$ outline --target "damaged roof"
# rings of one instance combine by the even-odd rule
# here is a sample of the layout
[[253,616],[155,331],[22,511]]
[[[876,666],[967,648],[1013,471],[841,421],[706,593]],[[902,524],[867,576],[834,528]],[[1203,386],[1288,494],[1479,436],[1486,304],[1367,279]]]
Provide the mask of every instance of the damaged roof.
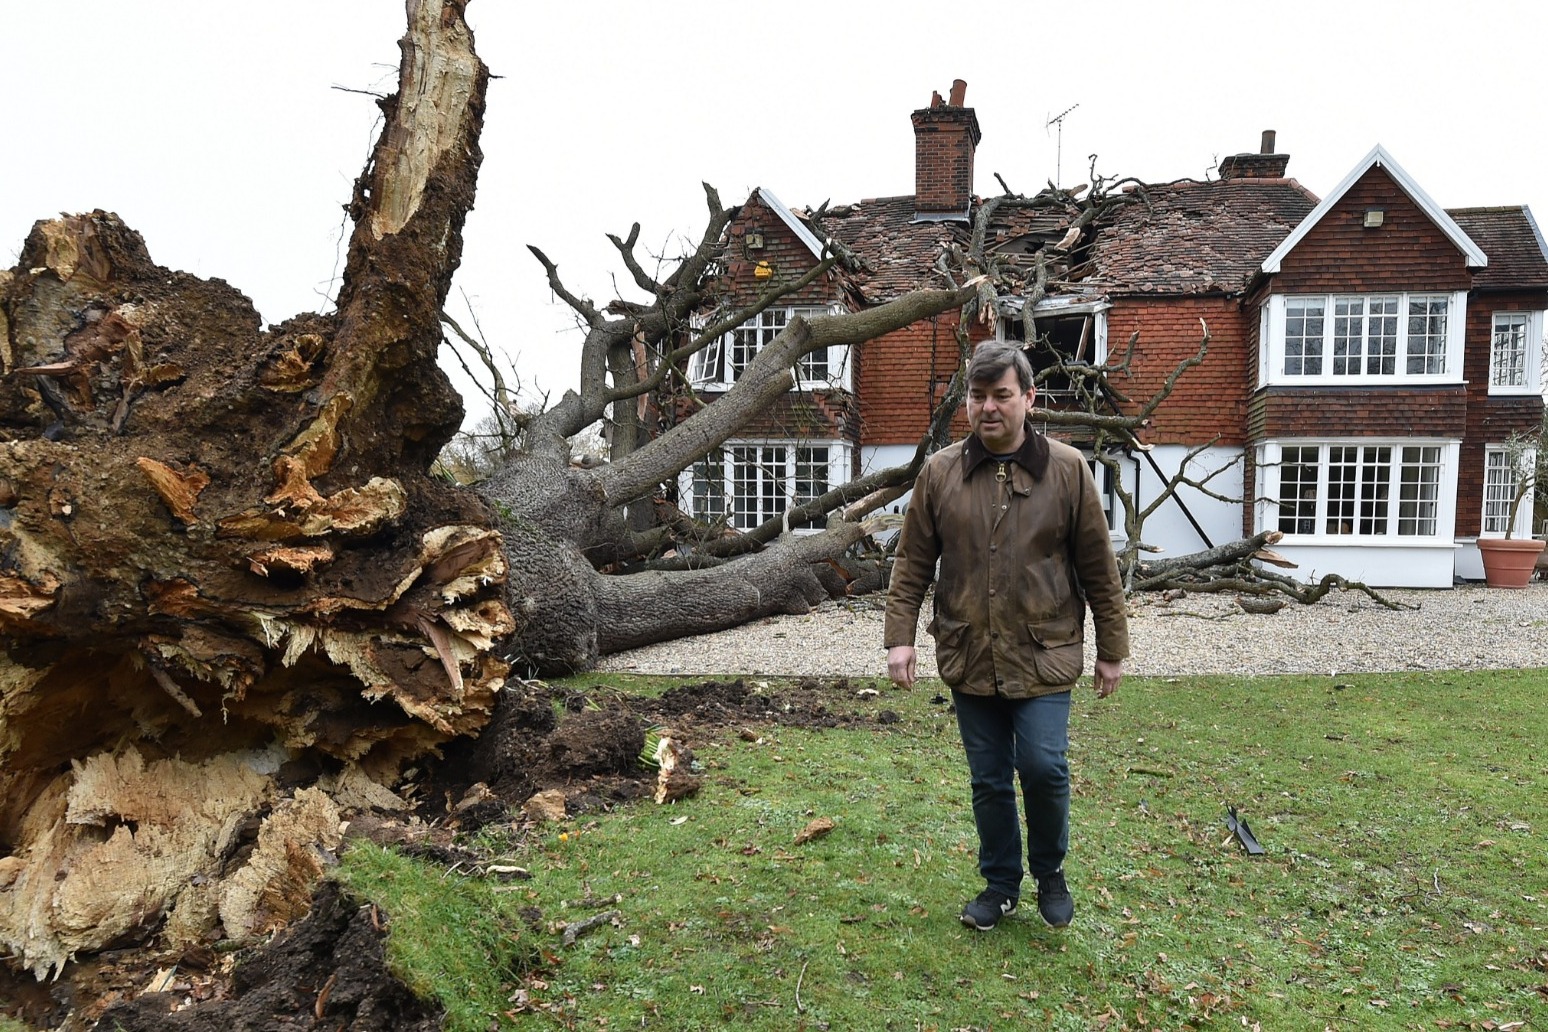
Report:
[[[832,207],[821,213],[819,232],[833,237],[850,250],[863,267],[848,271],[848,278],[867,302],[881,303],[920,287],[937,288],[947,285],[933,266],[945,247],[969,247],[973,227],[963,221],[917,220],[913,195],[871,199]],[[1055,245],[1065,237],[1080,208],[1072,203],[1065,207],[1043,208],[1007,207],[996,211],[985,247],[1011,261],[1040,251],[1057,258],[1067,257]],[[975,212],[983,206],[984,200],[975,198]],[[810,213],[797,212],[798,217],[813,218]]]
[[1088,285],[1113,294],[1171,294],[1232,293],[1242,290],[1264,260],[1316,206],[1318,199],[1293,179],[1236,179],[1205,182],[1186,180],[1144,187],[1148,202],[1121,208],[1113,222],[1100,228],[1091,250],[1091,269]]
[[942,221],[914,222],[915,202],[913,195],[865,200],[829,208],[820,219],[821,230],[851,250],[863,267],[849,272],[850,280],[867,302],[881,303],[921,287],[937,288],[945,285],[933,267],[944,246],[967,245],[971,231],[962,222]]
[[[1067,234],[1082,208],[1077,202],[1049,208],[1007,207],[996,212],[987,245],[991,251],[1025,265],[1029,256],[1041,252],[1049,262],[1049,293],[1181,294],[1240,291],[1268,254],[1314,209],[1318,199],[1292,179],[1240,179],[1209,182],[1187,180],[1144,187],[1145,200],[1117,207],[1116,214],[1078,241]],[[912,195],[868,200],[829,208],[816,223],[818,235],[830,235],[851,250],[862,266],[847,275],[866,301],[879,304],[916,288],[944,286],[933,266],[944,245],[968,246],[972,227],[962,222],[916,221]],[[797,218],[812,219],[811,213],[796,211]],[[975,211],[987,202],[975,198]],[[1079,256],[1072,268],[1071,249]]]

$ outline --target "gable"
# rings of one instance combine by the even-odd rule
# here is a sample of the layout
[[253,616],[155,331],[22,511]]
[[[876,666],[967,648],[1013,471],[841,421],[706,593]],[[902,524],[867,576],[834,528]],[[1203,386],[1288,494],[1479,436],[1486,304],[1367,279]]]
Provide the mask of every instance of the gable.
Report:
[[[759,188],[748,198],[727,230],[724,271],[734,299],[745,303],[771,286],[798,280],[820,262],[824,247],[814,233],[767,189]],[[779,305],[827,305],[840,296],[830,272],[780,300]]]
[[1381,146],[1377,145],[1271,254],[1264,261],[1260,270],[1266,274],[1278,273],[1284,260],[1335,210],[1347,211],[1350,207],[1348,194],[1358,185],[1363,184],[1368,188],[1372,182],[1371,172],[1379,170],[1396,192],[1400,192],[1424,218],[1428,220],[1463,257],[1468,267],[1483,268],[1489,263],[1486,256],[1444,209],[1439,207]]
[[[1342,190],[1335,203],[1324,207],[1314,223],[1310,218],[1297,229],[1298,239],[1279,262],[1274,288],[1276,293],[1430,290],[1439,291],[1467,290],[1471,284],[1470,258],[1421,204],[1410,196],[1384,167],[1372,165]],[[1370,227],[1365,225],[1367,211],[1380,211],[1380,226]]]

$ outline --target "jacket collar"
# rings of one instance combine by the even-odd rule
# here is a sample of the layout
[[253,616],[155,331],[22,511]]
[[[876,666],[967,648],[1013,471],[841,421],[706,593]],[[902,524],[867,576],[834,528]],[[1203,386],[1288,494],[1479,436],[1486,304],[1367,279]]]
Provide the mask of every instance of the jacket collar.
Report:
[[[1050,451],[1047,439],[1028,425],[1023,444],[1009,459],[1027,470],[1035,480],[1041,481],[1048,466]],[[967,437],[962,453],[962,473],[965,480],[982,463],[991,460],[991,456],[975,433]]]

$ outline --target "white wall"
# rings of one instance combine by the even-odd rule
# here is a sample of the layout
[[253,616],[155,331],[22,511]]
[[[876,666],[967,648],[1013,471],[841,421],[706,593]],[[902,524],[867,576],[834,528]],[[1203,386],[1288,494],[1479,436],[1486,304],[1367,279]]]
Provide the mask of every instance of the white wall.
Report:
[[[1299,565],[1296,570],[1276,570],[1302,582],[1313,583],[1328,573],[1335,573],[1351,581],[1358,581],[1374,588],[1452,588],[1457,548],[1449,544],[1419,547],[1364,544],[1360,546],[1274,546],[1275,551]],[[1482,577],[1481,564],[1477,576]]]
[[[1242,506],[1240,502],[1222,502],[1194,488],[1184,486],[1146,520],[1142,533],[1144,542],[1161,548],[1157,558],[1179,557],[1242,538]],[[1162,475],[1141,454],[1124,461],[1124,484],[1132,493],[1136,491],[1136,474],[1138,479],[1136,503],[1141,510],[1153,501],[1187,455],[1188,449],[1181,446],[1156,446],[1151,453]],[[1226,498],[1241,499],[1243,490],[1242,449],[1222,447],[1209,449],[1195,457],[1190,464],[1190,476],[1201,481],[1211,472],[1235,463],[1208,482],[1209,490]],[[1191,523],[1183,509],[1184,505],[1209,539],[1208,544]],[[1121,512],[1117,517],[1121,537]]]
[[[911,460],[916,450],[915,445],[885,445],[861,447],[861,476],[885,469],[906,464]],[[911,497],[911,491],[886,507],[889,513],[902,513]],[[889,534],[877,535],[885,539]]]

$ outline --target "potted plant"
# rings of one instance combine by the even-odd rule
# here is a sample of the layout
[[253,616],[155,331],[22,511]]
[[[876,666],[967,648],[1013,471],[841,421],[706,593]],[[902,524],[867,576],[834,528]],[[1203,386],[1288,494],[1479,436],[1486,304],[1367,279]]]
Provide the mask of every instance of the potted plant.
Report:
[[1540,485],[1548,485],[1548,412],[1545,412],[1543,424],[1533,431],[1512,433],[1505,443],[1506,462],[1513,475],[1513,492],[1503,538],[1479,538],[1477,542],[1483,563],[1486,581],[1489,587],[1524,588],[1534,572],[1538,558],[1548,543],[1539,539],[1513,537],[1522,503],[1532,497]]

